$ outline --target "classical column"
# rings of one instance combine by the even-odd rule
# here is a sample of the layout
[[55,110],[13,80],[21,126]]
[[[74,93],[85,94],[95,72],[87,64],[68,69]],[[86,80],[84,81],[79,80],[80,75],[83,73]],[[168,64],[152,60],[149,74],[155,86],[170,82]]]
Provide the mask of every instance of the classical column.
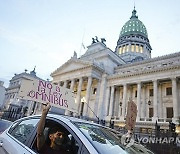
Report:
[[81,96],[81,92],[82,88],[83,78],[81,78],[83,77],[79,78],[78,88],[76,100],[78,109],[78,113],[80,112],[79,109],[80,110]]
[[137,115],[137,120],[140,120],[141,114],[141,84],[140,81],[137,85],[137,112],[138,110]]
[[59,81],[58,84],[58,86],[61,86],[62,81]]
[[107,74],[103,74],[102,77],[102,79],[103,80],[99,81],[100,85],[99,90],[100,88],[99,93],[99,98],[98,109],[98,113],[97,113],[99,118],[102,119],[104,119],[106,115],[105,116],[106,104],[106,94],[107,80]]
[[136,44],[134,44],[134,51],[137,52],[136,48]]
[[157,99],[157,95],[158,89],[157,91],[158,87],[157,80],[154,80],[153,83],[153,113],[154,111],[153,119],[154,123],[157,119],[158,121],[158,114],[157,116],[158,108]]
[[84,116],[88,116],[88,113],[89,101],[91,90],[92,78],[90,75],[88,78],[88,81],[86,93],[86,103],[84,105],[84,110],[83,114]]
[[130,46],[128,48],[128,52],[131,51],[131,44],[127,45]]
[[106,96],[105,105],[105,111],[104,115],[107,116],[109,115],[109,108],[110,94],[110,87],[108,86],[106,91],[106,95],[105,98]]
[[173,122],[176,122],[177,124],[178,116],[178,108],[179,110],[178,105],[178,99],[177,95],[178,97],[177,92],[177,83],[176,78],[172,78],[172,90],[173,104],[173,116],[174,114],[173,118]]
[[70,90],[73,91],[74,87],[75,79],[72,79],[71,81]]
[[159,111],[158,109],[158,114],[159,118],[163,118],[163,110],[162,97],[162,84],[160,83],[158,87],[158,107]]
[[141,117],[144,118],[146,117],[146,98],[145,100],[146,96],[145,98],[146,94],[146,90],[145,92],[146,88],[146,87],[147,86],[143,85],[142,90],[142,104],[141,113]]
[[123,95],[122,108],[122,116],[124,120],[125,117],[126,107],[126,103],[127,89],[127,84],[124,84],[123,87]]
[[146,101],[146,114],[145,115],[146,119],[149,118],[149,106],[151,105],[148,104],[150,100],[150,96],[148,95],[150,95],[148,91],[149,91],[149,86],[146,85],[145,90],[145,97],[147,98]]
[[67,80],[65,80],[63,86],[63,87],[67,88]]
[[[100,82],[101,81],[97,80],[98,81],[97,86],[96,95],[95,93],[96,97],[94,107],[94,112],[95,114],[94,117],[95,115],[99,117],[98,115],[99,105],[100,89]],[[100,111],[102,109],[101,107]],[[97,118],[96,116],[95,118]]]
[[122,104],[121,99],[122,98],[121,93],[121,88],[119,86],[119,97],[118,104],[119,102],[118,107],[118,117],[122,116],[121,115],[121,108]]
[[111,117],[113,113],[113,109],[114,97],[114,86],[111,86],[111,93],[110,100],[109,113],[110,118]]

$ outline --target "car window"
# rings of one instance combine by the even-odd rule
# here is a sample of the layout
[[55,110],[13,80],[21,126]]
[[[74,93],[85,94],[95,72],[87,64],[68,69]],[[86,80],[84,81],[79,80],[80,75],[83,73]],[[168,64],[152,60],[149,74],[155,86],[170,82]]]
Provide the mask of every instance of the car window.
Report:
[[121,134],[116,134],[116,132],[104,127],[97,125],[92,124],[82,123],[77,122],[76,125],[80,130],[87,138],[91,143],[97,150],[99,153],[106,154],[110,154],[108,153],[115,154],[120,153],[125,154],[130,153],[128,154],[141,153],[147,154],[151,154],[154,152],[152,152],[140,144],[134,142],[134,144],[129,147],[124,146],[121,142],[120,138],[121,137],[117,136]]
[[84,123],[81,123],[77,122],[79,123],[75,123],[81,131],[87,138],[96,149],[99,153],[107,154],[112,153],[110,154],[115,154],[119,153],[126,154],[125,148],[123,146],[120,142],[119,138],[114,134],[107,129],[107,128],[96,125]]
[[16,125],[11,129],[10,134],[14,137],[19,141],[23,143],[25,143],[29,138],[35,127],[39,121],[39,119],[26,119],[28,120],[23,120],[23,121]]
[[[67,127],[69,126],[66,126],[66,127],[60,123],[53,120],[47,119],[46,120],[44,131],[45,144],[49,146],[50,145],[49,132],[51,128],[55,127],[59,127],[62,131],[64,134],[65,139],[63,143],[63,148],[71,154],[80,154],[80,149],[81,145],[79,141],[78,142],[74,135],[74,134],[71,133]],[[31,148],[33,151],[37,152],[37,135],[36,138],[35,138]]]

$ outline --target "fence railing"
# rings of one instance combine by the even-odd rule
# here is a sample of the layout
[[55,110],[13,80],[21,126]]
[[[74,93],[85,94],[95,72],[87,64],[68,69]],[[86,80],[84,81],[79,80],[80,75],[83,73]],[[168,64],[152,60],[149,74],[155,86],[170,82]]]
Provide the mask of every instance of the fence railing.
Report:
[[24,117],[24,114],[20,112],[16,111],[3,111],[1,114],[1,118],[4,119],[11,121],[14,121],[23,117]]

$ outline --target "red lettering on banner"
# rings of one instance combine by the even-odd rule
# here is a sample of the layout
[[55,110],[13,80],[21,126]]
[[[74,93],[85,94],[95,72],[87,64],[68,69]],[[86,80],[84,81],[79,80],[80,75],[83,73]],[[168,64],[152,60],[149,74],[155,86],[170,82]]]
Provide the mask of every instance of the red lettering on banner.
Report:
[[39,97],[40,96],[41,96],[41,100],[43,100],[43,93],[36,92],[36,94],[35,98],[38,99]]
[[28,94],[27,96],[31,97],[32,98],[36,97],[35,96],[35,92],[31,90]]
[[60,87],[56,86],[56,91],[59,92],[60,92]]
[[58,104],[58,100],[59,100],[57,96],[54,96],[54,102],[52,103],[57,104]]
[[52,84],[50,83],[48,83],[47,86],[48,89],[52,89]]
[[46,82],[44,82],[41,80],[39,80],[39,85],[41,88],[41,84],[45,89],[46,87]]
[[64,100],[64,107],[67,107],[68,109],[68,104],[67,100]]

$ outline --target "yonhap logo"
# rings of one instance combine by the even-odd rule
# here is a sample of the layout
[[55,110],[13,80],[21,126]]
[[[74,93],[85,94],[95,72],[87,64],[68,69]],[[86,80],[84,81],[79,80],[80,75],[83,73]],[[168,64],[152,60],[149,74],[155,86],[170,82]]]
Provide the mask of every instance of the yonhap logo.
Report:
[[152,143],[167,144],[173,143],[180,144],[180,138],[179,137],[173,138],[175,137],[137,137],[137,141],[140,143],[145,143],[143,144]]

